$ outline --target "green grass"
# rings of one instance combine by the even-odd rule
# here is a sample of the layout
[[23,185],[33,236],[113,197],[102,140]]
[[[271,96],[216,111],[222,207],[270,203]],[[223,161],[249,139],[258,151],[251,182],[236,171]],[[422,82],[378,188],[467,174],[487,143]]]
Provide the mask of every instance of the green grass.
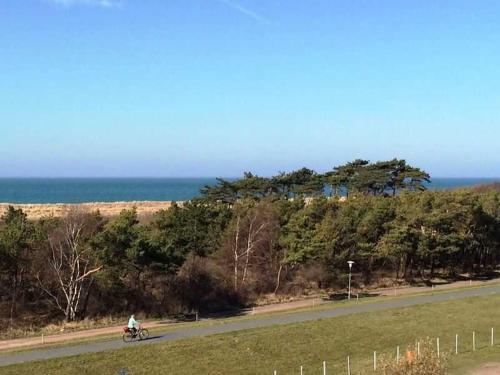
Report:
[[[271,327],[218,335],[143,346],[132,346],[126,349],[101,353],[0,368],[0,374],[17,375],[26,373],[45,374],[115,374],[122,368],[127,368],[130,375],[141,374],[271,374],[275,368],[280,375],[298,373],[299,366],[303,365],[307,374],[320,374],[322,361],[326,360],[331,373],[346,373],[345,365],[348,354],[353,364],[353,373],[370,373],[372,354],[374,350],[394,357],[398,344],[403,354],[405,346],[419,338],[440,337],[442,351],[449,351],[453,348],[455,333],[459,334],[461,355],[457,356],[450,355],[450,373],[463,374],[468,369],[482,363],[500,360],[500,347],[489,348],[490,327],[496,327],[500,337],[500,321],[497,317],[500,296],[493,295],[488,297],[478,297],[457,301],[422,305],[379,312],[360,314],[291,325]],[[478,351],[471,353],[472,331],[476,331]]]

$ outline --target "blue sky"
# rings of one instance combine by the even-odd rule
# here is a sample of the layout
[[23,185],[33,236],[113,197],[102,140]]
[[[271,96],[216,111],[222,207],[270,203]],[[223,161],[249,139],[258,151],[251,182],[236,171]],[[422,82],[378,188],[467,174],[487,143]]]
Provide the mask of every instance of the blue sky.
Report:
[[401,157],[437,176],[500,176],[500,1],[340,0],[1,0],[0,11],[0,176],[236,176],[246,169],[264,175],[306,166],[322,171],[355,158],[378,160]]

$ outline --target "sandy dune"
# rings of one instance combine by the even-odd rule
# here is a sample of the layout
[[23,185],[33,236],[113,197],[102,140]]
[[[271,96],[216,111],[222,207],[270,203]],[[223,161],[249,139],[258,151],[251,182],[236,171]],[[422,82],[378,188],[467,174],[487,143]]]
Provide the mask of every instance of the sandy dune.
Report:
[[[124,209],[136,208],[139,217],[143,218],[148,216],[159,210],[169,208],[173,202],[167,201],[135,201],[133,202],[98,202],[75,204],[13,204],[11,205],[17,208],[21,208],[31,219],[36,219],[45,216],[61,216],[70,209],[75,206],[88,211],[94,211],[99,210],[102,215],[108,217],[116,216]],[[7,203],[0,203],[0,215],[2,215],[10,204]]]

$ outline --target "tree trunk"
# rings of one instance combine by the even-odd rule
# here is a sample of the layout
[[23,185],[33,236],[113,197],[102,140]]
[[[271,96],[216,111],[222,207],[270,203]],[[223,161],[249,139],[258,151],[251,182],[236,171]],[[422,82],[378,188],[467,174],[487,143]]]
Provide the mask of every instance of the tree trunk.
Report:
[[81,310],[80,317],[81,320],[85,319],[87,311],[88,305],[89,300],[92,289],[92,286],[94,282],[94,278],[93,277],[90,281],[89,286],[88,286],[84,301],[83,306]]
[[238,272],[239,252],[239,230],[240,218],[239,215],[237,219],[236,230],[234,248],[234,290],[237,291],[238,289]]
[[13,327],[14,315],[16,311],[17,296],[18,286],[18,273],[16,269],[14,276],[11,297],[11,301],[10,314],[9,325],[11,329]]
[[283,268],[283,264],[280,264],[280,266],[278,270],[276,285],[276,286],[273,293],[276,294],[280,286],[281,273]]

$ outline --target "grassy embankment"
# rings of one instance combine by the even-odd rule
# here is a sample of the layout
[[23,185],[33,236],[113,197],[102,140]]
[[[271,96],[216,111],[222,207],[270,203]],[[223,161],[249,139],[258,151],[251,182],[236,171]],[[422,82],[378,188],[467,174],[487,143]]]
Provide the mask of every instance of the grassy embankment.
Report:
[[[266,328],[152,345],[134,346],[123,350],[0,368],[0,374],[40,373],[49,374],[112,374],[125,367],[131,375],[159,373],[182,374],[241,374],[270,373],[276,368],[279,374],[297,373],[301,364],[308,373],[320,373],[322,360],[326,360],[331,373],[345,373],[346,356],[350,355],[353,366],[353,373],[370,373],[372,353],[375,349],[380,355],[384,352],[395,357],[396,346],[404,347],[419,338],[440,336],[442,351],[452,351],[455,333],[459,334],[461,355],[455,357],[451,354],[450,369],[452,374],[462,374],[468,368],[481,363],[500,359],[500,347],[488,348],[490,328],[497,326],[500,333],[500,322],[497,318],[500,296],[470,298],[465,300],[423,305],[372,313],[367,313],[292,325]],[[476,331],[478,350],[473,354],[471,342],[472,331]]]

